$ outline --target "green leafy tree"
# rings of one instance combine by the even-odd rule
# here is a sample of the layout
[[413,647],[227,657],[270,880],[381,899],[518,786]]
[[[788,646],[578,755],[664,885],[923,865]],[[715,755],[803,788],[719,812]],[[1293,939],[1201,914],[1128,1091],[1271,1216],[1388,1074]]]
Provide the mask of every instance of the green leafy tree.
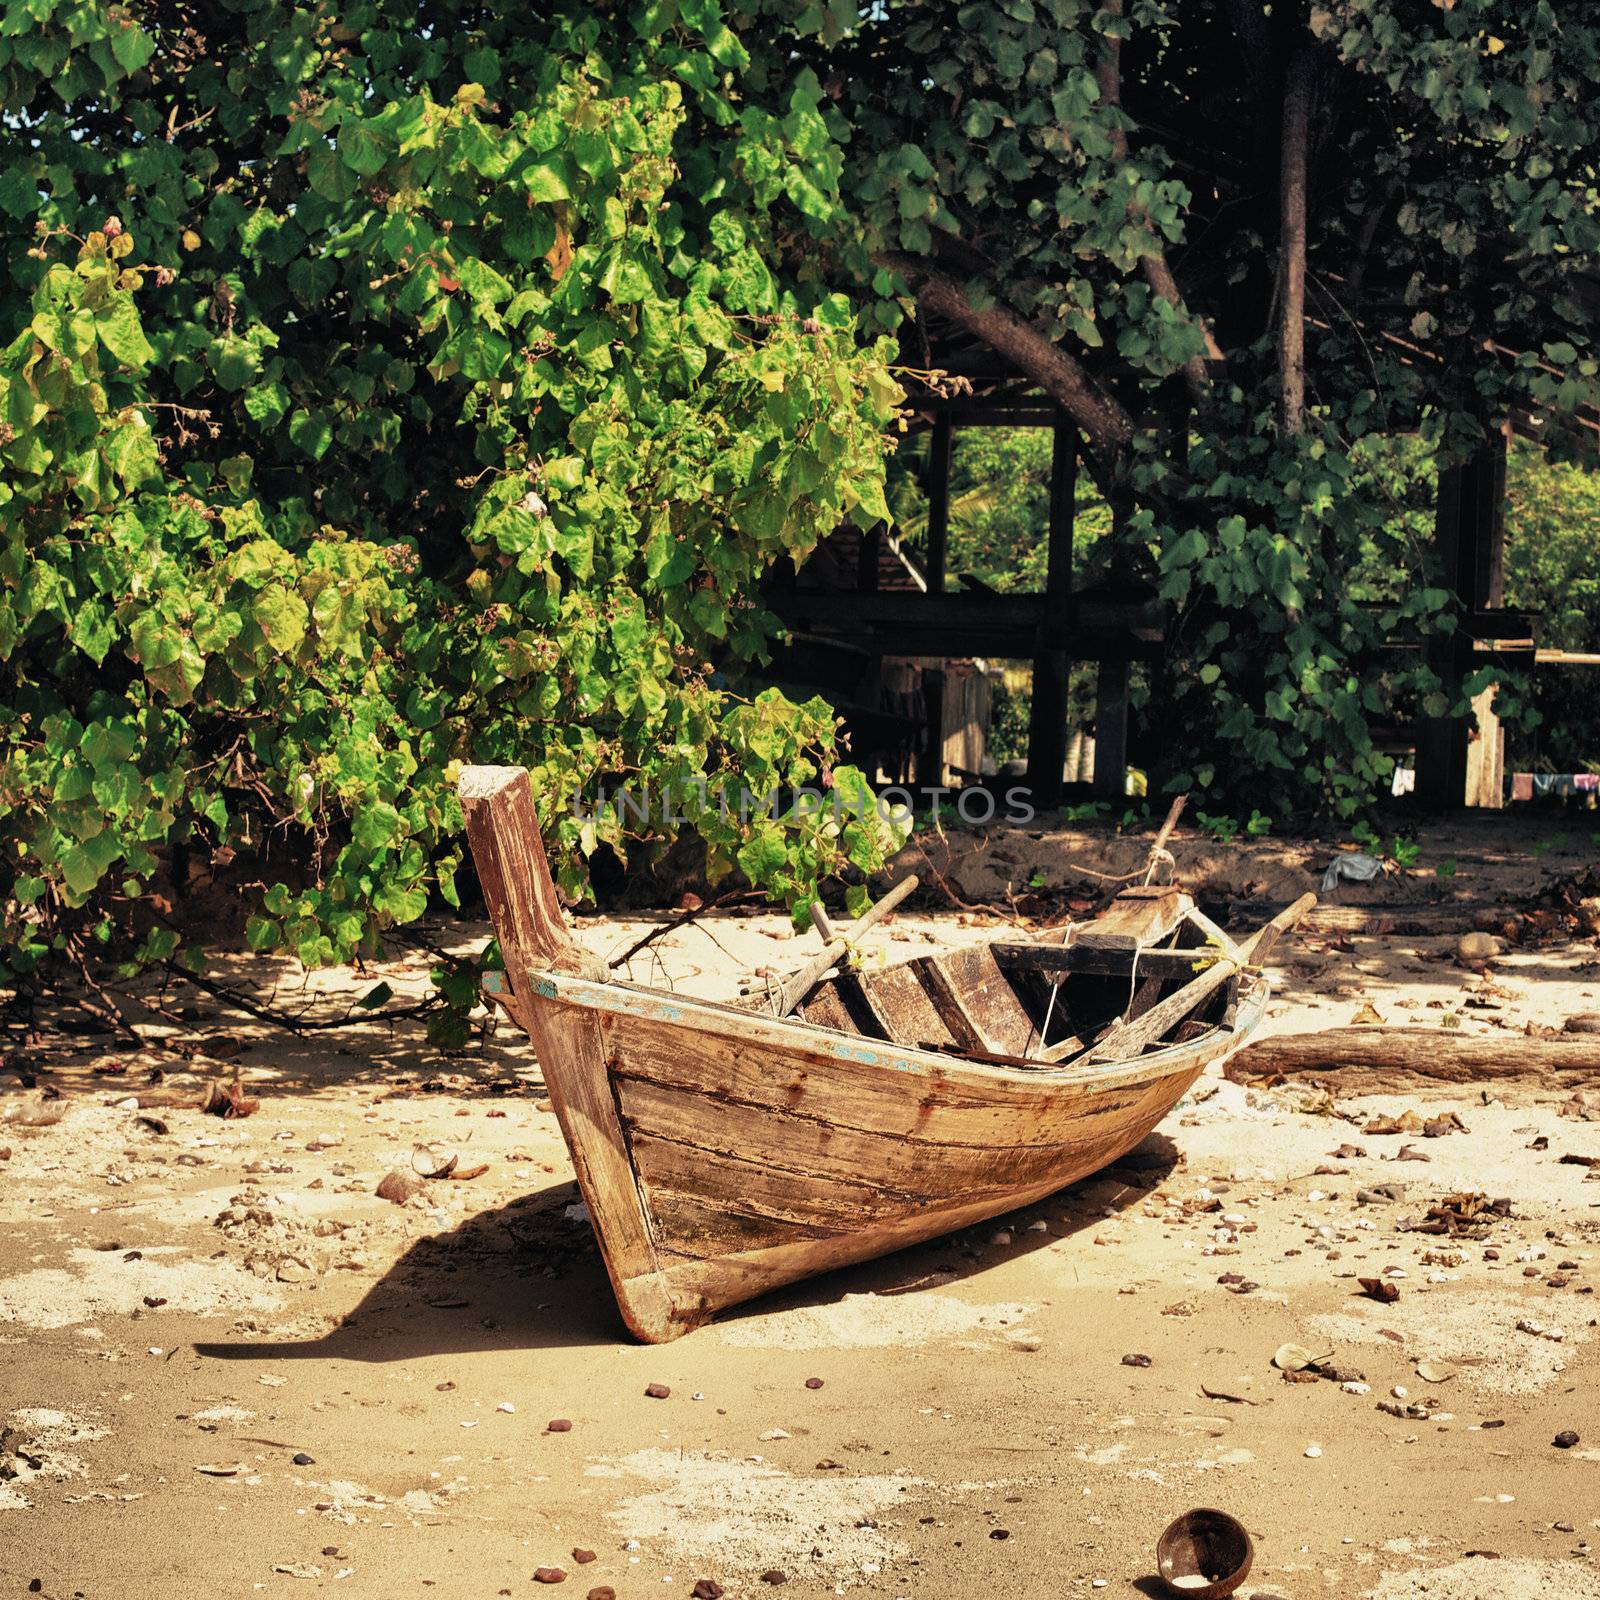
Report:
[[[910,355],[927,329],[987,347],[1066,410],[1085,442],[1087,467],[1114,508],[1122,574],[1147,581],[1174,609],[1166,668],[1145,712],[1163,734],[1166,785],[1208,791],[1216,809],[1359,808],[1389,772],[1368,725],[1401,703],[1438,715],[1462,704],[1463,688],[1387,647],[1449,633],[1456,610],[1384,483],[1383,439],[1415,434],[1430,461],[1461,460],[1516,410],[1539,409],[1553,453],[1579,449],[1578,412],[1600,400],[1600,371],[1584,283],[1600,256],[1595,197],[1600,128],[1591,111],[1600,60],[1600,22],[1544,1],[1516,9],[1488,0],[1429,6],[1374,0],[1267,6],[1253,0],[1179,6],[1154,0],[987,0],[925,5],[889,1],[862,20],[834,5],[803,48],[849,137],[845,183],[858,205],[838,258],[871,284]],[[1374,566],[1392,575],[1371,594],[1357,592]]]
[[[839,763],[832,710],[738,687],[775,632],[755,582],[774,561],[797,561],[843,518],[883,519],[883,438],[899,398],[886,341],[860,335],[848,301],[792,265],[838,218],[842,153],[814,74],[797,70],[767,91],[714,0],[605,10],[244,0],[216,6],[17,0],[0,23],[0,83],[8,150],[0,191],[0,832],[11,869],[4,887],[4,959],[17,975],[53,950],[169,957],[179,941],[145,893],[174,845],[201,854],[248,898],[250,942],[316,963],[353,958],[439,895],[453,902],[461,825],[452,782],[464,760],[521,762],[532,769],[565,888],[583,892],[585,854],[670,834],[669,823],[575,803],[609,783],[647,785],[693,821],[716,873],[735,868],[793,904],[829,871],[877,866],[893,842],[858,774]],[[830,785],[838,806],[776,819],[738,807],[738,794]]]

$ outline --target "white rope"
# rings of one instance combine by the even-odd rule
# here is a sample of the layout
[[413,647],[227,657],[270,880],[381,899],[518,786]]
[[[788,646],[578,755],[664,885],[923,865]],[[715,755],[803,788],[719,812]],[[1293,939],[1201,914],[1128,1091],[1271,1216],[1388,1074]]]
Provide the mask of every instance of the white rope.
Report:
[[1064,979],[1064,975],[1058,977],[1052,986],[1050,997],[1039,1035],[1041,1049],[1047,1048],[1048,1031],[1059,992]]
[[1163,847],[1153,847],[1150,853],[1149,861],[1144,880],[1144,885],[1149,887],[1158,865],[1164,863],[1175,866],[1175,858],[1171,852]]
[[772,1015],[781,1018],[782,1012],[783,983],[769,971],[762,975],[765,986],[765,998]]
[[1136,945],[1133,959],[1130,969],[1130,986],[1128,1000],[1124,1010],[1123,1020],[1126,1021],[1131,1009],[1136,994],[1138,975],[1139,960],[1143,947]]

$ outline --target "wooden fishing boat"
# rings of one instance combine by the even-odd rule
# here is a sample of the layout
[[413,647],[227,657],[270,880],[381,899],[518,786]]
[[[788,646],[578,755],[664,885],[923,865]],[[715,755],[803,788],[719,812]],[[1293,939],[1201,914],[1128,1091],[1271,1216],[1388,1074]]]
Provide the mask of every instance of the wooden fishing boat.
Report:
[[1101,917],[1032,942],[1006,940],[868,970],[853,959],[859,934],[905,892],[889,895],[790,981],[731,1006],[620,982],[568,932],[546,863],[527,775],[519,768],[470,767],[459,782],[470,844],[506,967],[505,1007],[532,1039],[627,1328],[645,1342],[673,1340],[727,1307],[812,1274],[886,1253],[1035,1201],[1116,1160],[1153,1130],[1209,1063],[1240,1045],[1262,1017],[1268,990],[1259,966],[1275,940],[1314,902],[1308,895],[1241,946],[1207,920],[1175,885],[1152,883],[1121,893]]

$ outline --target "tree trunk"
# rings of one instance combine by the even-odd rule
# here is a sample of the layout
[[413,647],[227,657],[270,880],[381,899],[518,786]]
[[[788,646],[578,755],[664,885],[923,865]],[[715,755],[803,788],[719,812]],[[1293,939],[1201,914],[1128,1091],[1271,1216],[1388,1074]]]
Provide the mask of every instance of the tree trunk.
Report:
[[1284,96],[1280,188],[1280,295],[1279,359],[1280,379],[1280,431],[1287,437],[1303,432],[1305,408],[1305,356],[1304,349],[1307,222],[1307,182],[1310,110],[1315,61],[1309,47],[1297,51],[1288,70]]
[[1344,1027],[1317,1033],[1279,1036],[1250,1045],[1231,1057],[1225,1075],[1237,1082],[1275,1074],[1310,1074],[1333,1081],[1344,1093],[1377,1093],[1421,1083],[1471,1083],[1500,1079],[1533,1078],[1549,1089],[1600,1086],[1600,1036],[1570,1035],[1544,1040],[1516,1034],[1465,1036],[1438,1028]]

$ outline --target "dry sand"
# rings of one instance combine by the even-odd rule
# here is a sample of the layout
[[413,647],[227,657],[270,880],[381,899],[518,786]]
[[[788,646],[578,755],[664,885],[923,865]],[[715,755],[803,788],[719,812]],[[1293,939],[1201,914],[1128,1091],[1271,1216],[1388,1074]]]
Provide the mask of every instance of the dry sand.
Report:
[[[311,1592],[469,1600],[531,1593],[535,1567],[565,1568],[564,1594],[679,1595],[712,1577],[733,1597],[851,1593],[891,1597],[1154,1595],[1153,1542],[1168,1519],[1194,1504],[1231,1509],[1256,1537],[1256,1566],[1241,1594],[1409,1600],[1596,1600],[1600,1595],[1600,1409],[1596,1405],[1600,1187],[1562,1153],[1600,1154],[1600,1123],[1570,1120],[1537,1084],[1426,1096],[1429,1111],[1456,1110],[1469,1131],[1427,1141],[1362,1133],[1370,1118],[1425,1102],[1391,1095],[1337,1102],[1205,1079],[1154,1136],[1142,1158],[1002,1221],[799,1287],[656,1350],[624,1341],[532,1056],[504,1028],[443,1063],[405,1023],[287,1039],[253,1035],[208,1001],[197,1020],[245,1037],[241,1068],[262,1109],[238,1123],[160,1107],[161,1133],[123,1103],[158,1060],[179,1100],[225,1069],[123,1053],[112,1039],[50,1035],[6,1065],[48,1068],[68,1107],[53,1126],[26,1126],[39,1097],[0,1077],[0,1354],[0,1593],[129,1600]],[[1511,953],[1480,976],[1453,963],[1454,937],[1360,936],[1292,945],[1269,1028],[1337,1027],[1370,1003],[1386,1018],[1492,1034],[1600,1008],[1600,963],[1592,940]],[[1378,902],[1521,893],[1583,858],[1573,843],[1533,850],[1529,825],[1496,821],[1426,840],[1418,872],[1364,892]],[[634,975],[704,993],[729,994],[741,972],[794,966],[811,945],[765,916],[716,918],[660,941]],[[1143,846],[1020,834],[933,847],[935,862],[968,901],[1081,862],[1120,872]],[[1328,851],[1299,841],[1226,848],[1189,841],[1179,866],[1217,892],[1289,897]],[[1398,1231],[1437,1198],[1461,1189],[1509,1197],[1513,1214],[1475,1242]],[[490,1165],[472,1182],[433,1181],[403,1208],[375,1197],[376,1182],[426,1140]],[[383,977],[403,1000],[424,990],[429,957],[318,975],[306,994],[332,1016]],[[883,937],[893,951],[983,936],[983,920],[955,911],[899,918]],[[1270,1361],[1286,1340],[1331,1353],[1350,1381],[1288,1382]],[[298,979],[240,957],[233,974],[290,1003]],[[581,936],[609,954],[650,923],[586,919]],[[1392,1305],[1363,1297],[1357,1278],[1387,1276],[1402,1292]],[[1358,1204],[1358,1189],[1404,1183],[1400,1201]],[[457,924],[431,936],[468,949],[484,930]],[[1415,1370],[1430,1359],[1458,1369],[1435,1385]],[[1428,1162],[1394,1159],[1411,1142]]]

